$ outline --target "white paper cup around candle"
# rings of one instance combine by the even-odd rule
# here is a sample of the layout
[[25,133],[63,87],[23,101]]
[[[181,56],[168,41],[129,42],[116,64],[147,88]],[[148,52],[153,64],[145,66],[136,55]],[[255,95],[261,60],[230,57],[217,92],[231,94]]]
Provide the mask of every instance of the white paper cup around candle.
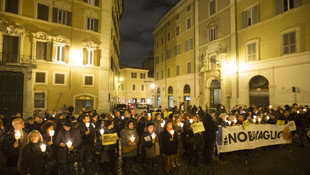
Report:
[[252,117],[255,119],[258,117],[255,115]]
[[68,148],[70,148],[72,146],[72,142],[70,141],[69,141],[66,143]]
[[170,132],[173,136],[175,132],[174,130],[170,130]]
[[258,122],[261,122],[261,118],[258,118]]
[[21,132],[20,131],[16,131],[15,134],[15,139],[18,140],[19,140],[21,136]]
[[46,150],[46,145],[45,144],[41,144],[41,146],[40,147],[42,152],[45,152]]
[[104,129],[100,129],[100,134],[103,135],[104,133]]
[[96,125],[92,123],[93,128],[97,128],[94,126]]
[[156,138],[155,132],[154,134],[153,132],[151,136],[153,140]]
[[124,116],[121,116],[121,119],[124,120]]
[[181,128],[183,128],[184,124],[185,123],[180,123]]
[[272,105],[269,105],[269,108],[272,108]]
[[130,137],[130,141],[133,142],[135,141],[135,137],[133,135]]
[[115,117],[113,114],[112,116],[113,120]]
[[50,136],[53,137],[55,132],[54,130],[50,130],[49,133]]
[[268,120],[271,118],[268,116],[265,118]]
[[165,123],[163,123],[165,122],[161,123],[161,127],[164,127]]
[[193,123],[193,119],[191,119],[189,120],[191,124]]
[[85,123],[86,127],[89,128],[90,124],[91,123]]
[[235,125],[237,123],[237,119],[235,117],[234,121]]
[[254,117],[253,122],[254,123],[256,123],[256,119]]
[[228,121],[228,125],[230,126],[231,125],[231,121]]

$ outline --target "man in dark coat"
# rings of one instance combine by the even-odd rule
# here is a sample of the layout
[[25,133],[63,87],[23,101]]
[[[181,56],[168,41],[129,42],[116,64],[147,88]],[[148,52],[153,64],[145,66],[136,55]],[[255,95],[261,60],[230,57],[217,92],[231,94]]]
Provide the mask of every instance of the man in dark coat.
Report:
[[303,139],[304,141],[304,137],[306,138],[309,143],[310,143],[310,139],[307,135],[308,129],[309,129],[309,125],[310,123],[309,118],[307,114],[303,109],[304,108],[299,108],[298,110],[298,114],[296,115],[295,122],[297,130],[297,133],[299,137],[300,141],[300,146],[304,147]]
[[212,119],[213,116],[214,118],[215,112],[214,110],[210,110],[209,113],[204,113],[206,114],[202,117],[202,121],[205,129],[205,132],[203,132],[203,139],[204,143],[203,148],[203,161],[207,164],[211,164],[212,162],[212,158],[214,150],[214,146],[216,138],[216,128],[213,120]]

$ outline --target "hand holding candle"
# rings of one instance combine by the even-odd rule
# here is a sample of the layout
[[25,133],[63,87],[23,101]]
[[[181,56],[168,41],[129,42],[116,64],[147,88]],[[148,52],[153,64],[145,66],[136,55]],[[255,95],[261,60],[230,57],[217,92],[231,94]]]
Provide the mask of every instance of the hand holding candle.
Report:
[[66,143],[68,148],[71,148],[72,144],[72,142],[70,140]]
[[100,129],[100,134],[103,135],[104,133],[104,129]]
[[174,130],[170,130],[170,132],[173,136],[175,132]]
[[85,124],[87,128],[88,131],[89,129],[90,123],[85,123]]
[[258,118],[258,122],[260,123],[261,122],[261,118]]
[[135,137],[133,135],[130,137],[130,141],[133,142],[135,141]]
[[165,122],[161,123],[161,127],[164,127],[165,123],[163,123]]
[[254,117],[253,122],[254,123],[256,123],[256,119]]
[[228,125],[230,126],[231,125],[231,121],[228,121]]
[[185,123],[180,123],[181,128],[183,128],[184,124]]
[[268,120],[271,118],[268,116],[265,118]]
[[15,139],[18,140],[19,140],[21,136],[21,132],[19,131],[15,131]]
[[193,123],[193,119],[191,119],[188,121],[192,124]]
[[151,136],[153,140],[156,138],[156,134],[154,133],[152,133]]
[[50,130],[49,133],[49,135],[51,136],[51,140],[52,142],[52,138],[54,135],[55,131],[54,130]]
[[45,144],[41,144],[41,146],[40,147],[42,152],[45,152],[46,150],[46,145]]

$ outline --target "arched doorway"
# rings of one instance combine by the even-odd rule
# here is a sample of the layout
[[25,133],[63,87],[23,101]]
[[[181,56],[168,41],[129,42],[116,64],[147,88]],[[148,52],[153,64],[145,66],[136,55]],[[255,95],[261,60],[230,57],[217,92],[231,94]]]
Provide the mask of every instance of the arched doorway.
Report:
[[88,111],[93,110],[94,108],[94,97],[87,95],[82,95],[75,97],[75,113],[78,114],[81,110],[82,112],[82,108],[85,108],[87,112]]
[[250,94],[250,105],[261,106],[268,106],[269,104],[269,84],[268,80],[264,77],[259,75],[254,77],[250,80],[249,84],[250,90],[249,88]]
[[160,105],[160,87],[158,87],[157,92],[157,107],[161,106]]
[[184,87],[184,109],[187,110],[190,105],[191,98],[190,93],[191,90],[189,85],[187,83]]
[[173,108],[174,107],[173,104],[173,87],[171,86],[169,86],[168,91],[168,106],[169,108]]
[[214,80],[211,82],[210,89],[210,106],[211,108],[215,108],[218,107],[219,104],[221,104],[221,85],[219,81],[218,80]]

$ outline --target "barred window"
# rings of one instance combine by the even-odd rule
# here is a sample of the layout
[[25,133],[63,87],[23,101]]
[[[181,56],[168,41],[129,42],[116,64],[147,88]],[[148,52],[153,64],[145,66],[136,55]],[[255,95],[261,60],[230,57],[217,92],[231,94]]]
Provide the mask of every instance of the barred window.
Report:
[[45,108],[45,93],[43,92],[36,92],[38,93],[34,93],[34,108]]
[[85,76],[84,79],[84,85],[88,85],[89,86],[93,85],[93,76]]
[[46,73],[44,72],[36,72],[35,83],[45,83],[45,79]]

